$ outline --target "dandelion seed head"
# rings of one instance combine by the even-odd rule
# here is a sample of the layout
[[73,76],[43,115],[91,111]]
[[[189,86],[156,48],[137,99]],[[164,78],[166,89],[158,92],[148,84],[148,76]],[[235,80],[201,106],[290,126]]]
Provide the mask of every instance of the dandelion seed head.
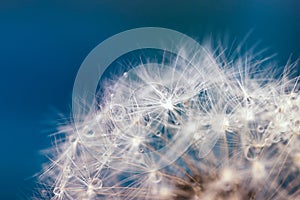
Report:
[[129,67],[117,77],[108,82],[100,100],[95,97],[94,109],[74,120],[74,124],[70,123],[58,127],[57,133],[53,134],[53,147],[44,151],[50,161],[44,168],[44,172],[39,176],[42,186],[41,195],[54,199],[99,199],[130,200],[171,199],[178,200],[223,199],[296,199],[300,197],[300,147],[300,117],[299,78],[293,79],[286,73],[282,78],[272,77],[276,73],[270,70],[274,65],[266,63],[269,58],[263,59],[251,52],[242,55],[238,52],[228,52],[220,46],[215,49],[207,45],[199,49],[183,45],[178,54],[167,57],[168,52],[164,52],[161,60],[150,59],[142,60],[134,66]]

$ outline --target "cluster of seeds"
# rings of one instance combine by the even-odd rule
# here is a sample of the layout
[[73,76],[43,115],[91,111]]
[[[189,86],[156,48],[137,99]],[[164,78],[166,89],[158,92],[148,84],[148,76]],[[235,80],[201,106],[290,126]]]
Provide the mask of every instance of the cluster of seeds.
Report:
[[84,116],[83,120],[59,127],[59,131],[54,136],[54,147],[46,151],[51,162],[45,166],[44,172],[40,175],[41,185],[39,197],[46,199],[100,199],[119,200],[162,199],[186,200],[215,199],[300,199],[300,98],[298,78],[289,78],[286,73],[280,77],[274,77],[270,66],[248,55],[232,60],[226,59],[212,51],[206,50],[203,56],[192,55],[190,60],[177,58],[168,63],[143,63],[126,72],[106,88],[104,98],[96,104],[97,109],[91,109],[88,115]]

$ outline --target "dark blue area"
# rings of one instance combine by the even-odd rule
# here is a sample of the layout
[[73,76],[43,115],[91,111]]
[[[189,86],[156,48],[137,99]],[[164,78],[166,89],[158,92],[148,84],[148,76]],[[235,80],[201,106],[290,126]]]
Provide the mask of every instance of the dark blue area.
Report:
[[47,135],[55,129],[55,120],[62,119],[58,114],[63,113],[67,118],[70,112],[72,87],[78,69],[85,56],[97,45],[106,38],[124,30],[144,26],[159,26],[177,30],[199,39],[208,35],[217,36],[230,35],[231,40],[235,38],[241,40],[251,29],[255,29],[248,42],[251,46],[255,41],[261,40],[264,47],[270,47],[270,51],[279,54],[276,58],[281,65],[285,64],[292,52],[294,59],[300,56],[300,6],[297,0],[269,0],[261,1],[257,0],[247,1],[236,0],[226,1],[209,0],[205,1],[193,0],[188,1],[136,0],[127,1],[97,0],[80,1],[76,0],[26,0],[22,1],[10,0],[0,0],[0,85],[1,135],[0,184],[0,199],[29,198],[34,185],[35,179],[31,177],[40,170],[43,157],[39,155],[39,150],[46,148],[51,144]]

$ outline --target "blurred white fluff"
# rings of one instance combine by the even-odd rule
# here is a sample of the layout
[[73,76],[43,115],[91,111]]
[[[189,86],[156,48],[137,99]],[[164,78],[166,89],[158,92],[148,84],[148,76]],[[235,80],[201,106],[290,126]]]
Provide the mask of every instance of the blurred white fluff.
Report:
[[84,117],[84,120],[75,126],[71,124],[60,127],[58,133],[54,135],[54,146],[45,152],[50,161],[40,176],[40,193],[36,198],[59,200],[60,199],[113,199],[117,200],[158,199],[294,199],[300,198],[300,101],[298,77],[291,79],[286,71],[281,77],[275,77],[275,66],[265,58],[259,59],[249,52],[242,56],[235,54],[228,55],[220,48],[213,51],[211,46],[205,46],[203,50],[187,56],[190,60],[184,60],[178,57],[169,63],[143,63],[127,72],[107,88],[99,109]]

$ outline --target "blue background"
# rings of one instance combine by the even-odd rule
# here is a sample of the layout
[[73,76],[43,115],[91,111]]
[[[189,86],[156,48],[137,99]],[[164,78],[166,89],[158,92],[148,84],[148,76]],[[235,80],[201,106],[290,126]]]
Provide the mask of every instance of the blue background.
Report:
[[175,0],[171,1],[153,0],[125,0],[121,1],[109,0],[88,0],[84,1],[72,0],[25,0],[21,1],[9,0],[0,0],[0,107],[1,116],[0,125],[0,148],[1,152],[0,165],[0,199],[8,199],[29,198],[35,185],[34,174],[40,171],[43,158],[38,152],[50,145],[50,139],[46,136],[55,130],[56,124],[61,118],[60,114],[68,117],[71,110],[71,94],[74,80],[78,69],[82,61],[91,50],[102,41],[115,34],[128,29],[145,26],[160,26],[177,30],[196,38],[201,38],[208,35],[219,36],[229,35],[233,38],[242,39],[250,30],[255,29],[248,42],[261,40],[264,47],[269,47],[272,53],[278,53],[276,58],[280,65],[284,65],[292,53],[294,60],[300,56],[300,4],[295,0],[248,0],[209,0],[205,1],[197,0],[183,1]]

